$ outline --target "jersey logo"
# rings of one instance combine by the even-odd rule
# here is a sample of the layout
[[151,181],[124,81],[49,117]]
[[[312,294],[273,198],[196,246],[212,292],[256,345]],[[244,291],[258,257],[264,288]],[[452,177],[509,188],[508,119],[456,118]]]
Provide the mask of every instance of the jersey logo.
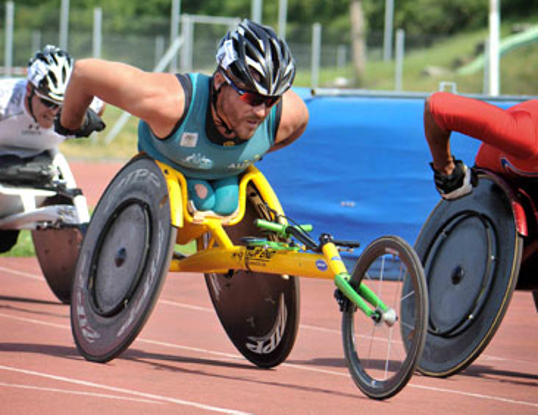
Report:
[[243,161],[245,162],[230,163],[227,167],[228,169],[235,170],[244,170],[249,167],[252,163],[253,162],[247,161]]
[[538,172],[528,172],[521,170],[517,168],[504,157],[502,157],[500,161],[503,168],[506,172],[512,173],[520,176],[527,177],[538,177]]
[[180,146],[183,147],[192,148],[196,147],[198,139],[198,133],[197,133],[186,132],[182,134],[180,141]]
[[186,167],[195,168],[206,170],[211,169],[213,165],[213,161],[200,153],[195,153],[197,154],[192,154],[186,157],[181,160],[181,164],[185,165]]

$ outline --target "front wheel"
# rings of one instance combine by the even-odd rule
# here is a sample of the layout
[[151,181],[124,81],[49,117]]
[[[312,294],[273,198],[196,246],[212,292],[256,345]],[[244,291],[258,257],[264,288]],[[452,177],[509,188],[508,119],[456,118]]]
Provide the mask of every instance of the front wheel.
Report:
[[388,308],[386,312],[377,309],[374,317],[369,317],[350,303],[343,310],[342,331],[345,356],[351,376],[360,390],[368,396],[375,399],[386,399],[398,393],[410,380],[421,356],[427,334],[428,304],[426,282],[420,261],[412,247],[401,238],[387,235],[376,240],[367,247],[359,258],[353,271],[350,282],[357,291],[361,283],[365,283]]

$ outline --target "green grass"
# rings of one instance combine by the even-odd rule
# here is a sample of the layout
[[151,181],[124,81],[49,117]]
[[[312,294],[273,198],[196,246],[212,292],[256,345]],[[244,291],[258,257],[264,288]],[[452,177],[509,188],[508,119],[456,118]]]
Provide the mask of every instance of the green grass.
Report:
[[20,232],[17,243],[10,251],[2,254],[0,254],[0,257],[31,257],[35,256],[35,252],[32,239],[31,232],[27,230],[24,230]]
[[[471,75],[463,76],[456,73],[458,67],[473,60],[477,48],[487,37],[487,30],[464,33],[433,43],[429,48],[417,49],[407,51],[403,67],[403,91],[422,92],[432,92],[438,90],[440,82],[455,82],[459,93],[482,93],[484,89],[484,79],[482,70]],[[510,52],[501,57],[501,94],[508,95],[538,95],[538,77],[536,77],[536,63],[538,59],[538,41]],[[351,67],[338,69],[334,68],[324,68],[320,74],[319,87],[334,87],[337,78],[343,77],[352,82],[350,86],[354,88],[389,91],[394,90],[395,86],[395,62],[385,62],[378,59],[369,59],[366,64],[364,77],[361,83],[353,83],[355,76]],[[311,78],[309,72],[299,72],[294,85],[306,87],[311,87]],[[502,36],[508,35],[511,26],[509,22],[502,25]]]
[[[35,257],[35,251],[31,235],[31,231],[26,230],[22,230],[19,235],[17,243],[10,251],[2,254],[0,254],[0,257]],[[196,241],[193,241],[185,245],[175,245],[175,251],[185,255],[190,255],[196,252]]]

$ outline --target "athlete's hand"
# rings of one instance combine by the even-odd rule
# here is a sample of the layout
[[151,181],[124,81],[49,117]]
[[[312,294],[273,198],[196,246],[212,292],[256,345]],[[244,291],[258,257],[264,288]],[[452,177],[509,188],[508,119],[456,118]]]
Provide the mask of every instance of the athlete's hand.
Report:
[[472,187],[477,185],[477,178],[474,172],[460,160],[454,159],[455,168],[451,174],[449,175],[442,174],[436,171],[433,167],[433,163],[430,163],[431,167],[434,172],[434,180],[437,190],[445,200],[453,200],[464,196],[468,194],[472,191]]
[[70,130],[66,128],[61,125],[60,118],[61,112],[58,113],[55,119],[54,126],[56,132],[61,135],[69,137],[81,138],[82,137],[88,137],[94,132],[99,132],[105,129],[106,125],[102,119],[89,107],[86,111],[84,119],[82,126],[78,129],[74,130]]

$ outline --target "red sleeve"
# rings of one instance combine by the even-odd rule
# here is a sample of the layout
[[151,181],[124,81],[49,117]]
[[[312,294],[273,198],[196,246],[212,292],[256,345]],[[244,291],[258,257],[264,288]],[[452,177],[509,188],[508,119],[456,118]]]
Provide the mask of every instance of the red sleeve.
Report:
[[505,110],[482,101],[444,92],[439,92],[432,95],[430,99],[430,110],[437,124],[446,130],[459,132],[470,136],[518,158],[525,159],[538,155],[537,135],[538,117],[538,105],[532,101],[525,102]]

